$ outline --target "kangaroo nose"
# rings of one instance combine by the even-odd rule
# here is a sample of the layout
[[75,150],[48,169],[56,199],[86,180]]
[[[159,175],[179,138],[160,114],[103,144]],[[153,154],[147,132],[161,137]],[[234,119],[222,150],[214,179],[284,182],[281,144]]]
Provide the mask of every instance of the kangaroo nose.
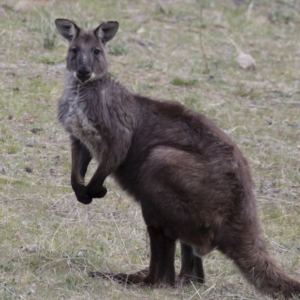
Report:
[[91,69],[87,67],[83,66],[80,66],[77,70],[76,75],[77,77],[81,82],[85,82],[90,79],[90,78],[92,74]]

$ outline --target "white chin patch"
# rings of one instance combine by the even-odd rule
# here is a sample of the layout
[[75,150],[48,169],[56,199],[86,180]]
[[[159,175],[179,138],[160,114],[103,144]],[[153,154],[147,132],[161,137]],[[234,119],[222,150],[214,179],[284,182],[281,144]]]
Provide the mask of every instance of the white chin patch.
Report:
[[84,82],[85,83],[86,83],[93,80],[95,77],[95,73],[92,73],[92,74],[89,79]]
[[91,78],[90,76],[90,80],[96,79],[94,78],[96,77],[95,73],[92,73]]
[[76,78],[80,83],[84,84],[90,81],[91,81],[96,78],[95,72],[94,74],[93,72],[89,79],[83,82],[77,77],[76,72],[73,73],[74,78]]

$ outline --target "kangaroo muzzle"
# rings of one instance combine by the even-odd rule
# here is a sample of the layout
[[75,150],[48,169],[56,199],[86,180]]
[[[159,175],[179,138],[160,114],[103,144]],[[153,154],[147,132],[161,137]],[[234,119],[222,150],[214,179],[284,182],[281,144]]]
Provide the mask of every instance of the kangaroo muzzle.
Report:
[[79,80],[83,83],[89,80],[90,78],[91,80],[92,74],[92,70],[88,67],[84,66],[80,66],[77,70],[76,72],[76,76],[78,79]]

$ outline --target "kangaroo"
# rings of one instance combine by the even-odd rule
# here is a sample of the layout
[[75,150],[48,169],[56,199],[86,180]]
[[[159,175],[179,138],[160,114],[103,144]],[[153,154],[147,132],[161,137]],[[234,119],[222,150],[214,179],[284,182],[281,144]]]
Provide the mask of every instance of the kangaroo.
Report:
[[[85,31],[68,19],[56,19],[55,23],[59,32],[69,43],[66,61],[66,85],[58,105],[58,118],[70,136],[72,161],[71,176],[71,185],[79,202],[87,204],[91,203],[93,198],[103,198],[107,191],[103,184],[108,175],[112,175],[123,189],[139,202],[149,235],[151,255],[149,269],[133,274],[101,274],[125,283],[174,286],[176,277],[174,265],[175,244],[178,239],[181,244],[181,256],[182,264],[179,277],[184,282],[194,278],[204,283],[204,273],[201,257],[216,249],[232,260],[249,283],[262,293],[275,297],[282,296],[287,299],[300,295],[300,283],[285,275],[276,265],[268,253],[259,224],[256,205],[257,201],[253,191],[251,175],[247,161],[237,146],[213,121],[175,101],[165,101],[131,93],[107,74],[108,63],[104,46],[115,36],[119,26],[118,22],[112,21],[103,23],[93,30]],[[98,166],[89,183],[85,185],[84,178],[92,157],[98,162]],[[100,274],[90,273],[93,277]]]

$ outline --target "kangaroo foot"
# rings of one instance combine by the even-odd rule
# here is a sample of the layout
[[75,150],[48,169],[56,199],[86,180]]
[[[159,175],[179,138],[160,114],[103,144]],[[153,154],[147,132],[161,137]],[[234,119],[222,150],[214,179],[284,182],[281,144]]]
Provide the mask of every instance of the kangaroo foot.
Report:
[[192,280],[192,282],[196,282],[202,284],[206,283],[205,282],[205,279],[197,276],[198,275],[195,275],[182,273],[177,276],[176,281],[177,283],[185,285],[188,284],[190,284]]

